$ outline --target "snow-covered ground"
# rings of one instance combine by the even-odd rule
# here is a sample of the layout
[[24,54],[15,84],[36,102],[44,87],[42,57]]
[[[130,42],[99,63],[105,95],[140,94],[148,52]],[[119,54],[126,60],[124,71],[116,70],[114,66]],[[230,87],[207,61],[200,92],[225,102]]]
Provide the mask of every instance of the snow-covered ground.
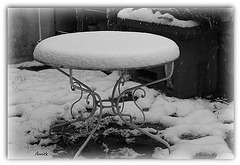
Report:
[[[71,104],[79,99],[80,91],[71,91],[68,77],[54,69],[48,69],[39,71],[21,70],[16,67],[42,66],[35,62],[29,62],[16,65],[8,65],[8,92],[9,96],[8,117],[8,157],[11,159],[50,159],[57,154],[52,151],[56,148],[56,144],[48,137],[48,133],[50,126],[60,119],[71,120],[72,118],[70,111]],[[168,154],[167,150],[162,148],[156,147],[151,157],[159,159],[191,159],[198,155],[213,155],[218,159],[234,159],[234,139],[234,103],[211,102],[203,99],[180,99],[166,96],[155,90],[145,87],[146,97],[137,99],[137,104],[142,108],[146,108],[149,110],[144,112],[147,123],[164,124],[168,128],[164,130],[158,130],[146,128],[146,130],[157,132],[156,136],[160,136],[170,143],[171,147],[171,154]],[[74,70],[73,75],[96,92],[100,94],[102,98],[108,98],[111,94],[114,85],[119,76],[118,71],[108,75],[100,71],[78,70]],[[113,154],[109,158],[135,158],[138,154],[133,149],[124,147],[117,150],[109,151]],[[142,114],[138,109],[133,102],[125,102],[123,113],[129,113],[136,117],[136,122],[141,122],[143,118]],[[78,102],[74,108],[74,114],[78,111],[86,111],[87,106],[86,101],[87,96],[83,95],[83,101]],[[122,87],[126,89],[139,83],[128,81]],[[105,130],[105,135],[114,130]],[[103,113],[110,113],[110,110],[106,109]],[[135,95],[142,95],[140,91]],[[120,121],[117,116],[115,119]],[[106,150],[109,150],[106,145]]]

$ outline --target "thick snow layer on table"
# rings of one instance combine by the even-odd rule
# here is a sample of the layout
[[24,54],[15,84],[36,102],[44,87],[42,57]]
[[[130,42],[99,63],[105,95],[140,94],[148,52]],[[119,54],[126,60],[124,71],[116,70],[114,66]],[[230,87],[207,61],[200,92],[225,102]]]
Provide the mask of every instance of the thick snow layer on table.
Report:
[[184,28],[193,27],[198,25],[198,23],[194,21],[190,20],[180,20],[168,13],[163,14],[162,15],[160,11],[158,11],[154,13],[153,12],[151,8],[142,8],[135,10],[132,9],[134,8],[125,8],[120,11],[119,12],[117,16],[120,18],[125,19],[136,20],[146,22],[161,24],[173,26],[176,26]]
[[[218,159],[233,159],[233,136],[229,136],[234,133],[234,102],[227,104],[219,102],[211,102],[201,99],[180,99],[172,97],[168,97],[153,89],[143,87],[146,92],[146,97],[140,98],[144,94],[142,90],[135,91],[135,96],[138,97],[137,103],[139,107],[149,109],[144,112],[147,123],[151,123],[162,124],[167,127],[165,130],[157,130],[150,128],[145,128],[146,131],[153,132],[158,136],[163,138],[171,144],[171,154],[169,155],[167,150],[156,147],[152,156],[153,158],[168,159],[191,159],[200,154],[214,155]],[[48,138],[48,131],[51,125],[61,119],[72,120],[70,110],[71,104],[80,98],[80,91],[71,91],[68,77],[54,69],[49,69],[36,72],[32,71],[18,69],[14,66],[10,65],[8,78],[9,92],[8,121],[8,146],[9,158],[16,159],[28,159],[32,158],[37,159],[49,159],[53,157],[54,142]],[[113,87],[119,76],[118,72],[114,72],[109,75],[99,71],[81,70],[74,70],[72,74],[84,83],[89,85],[93,90],[99,93],[102,98],[108,98],[111,94]],[[130,114],[136,117],[136,124],[143,122],[143,115],[133,102],[127,101],[124,106],[123,113]],[[112,132],[118,132],[123,136],[127,138],[131,136],[139,136],[140,132],[136,130],[129,130],[125,129],[121,130],[111,128],[106,130],[103,134],[106,135]],[[86,100],[87,96],[84,92],[82,100],[73,107],[73,113],[76,114],[81,110],[85,115],[88,105]],[[118,152],[123,154],[130,152],[134,155],[138,155],[131,149],[122,148],[113,152],[113,155],[118,155]],[[127,81],[122,87],[121,91],[140,84],[132,81]],[[48,157],[35,157],[36,152],[48,153]],[[112,114],[111,108],[103,110],[104,114],[108,113]],[[118,117],[113,117],[120,125],[121,123]],[[98,109],[96,116],[100,113]],[[107,123],[111,121],[103,121]]]
[[36,47],[34,51],[34,57],[37,61],[59,67],[98,70],[113,70],[131,68],[139,68],[158,65],[171,61],[174,61],[179,55],[179,49],[175,42],[167,38],[160,36],[147,33],[128,32],[106,31],[102,31],[100,32],[83,32],[60,35],[48,38],[40,42]]

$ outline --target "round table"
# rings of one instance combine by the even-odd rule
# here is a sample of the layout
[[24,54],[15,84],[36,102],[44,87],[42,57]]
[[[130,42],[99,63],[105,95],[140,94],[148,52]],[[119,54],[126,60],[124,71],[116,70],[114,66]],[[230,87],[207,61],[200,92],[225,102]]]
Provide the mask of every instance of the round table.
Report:
[[[139,125],[134,123],[134,118],[129,114],[123,114],[122,109],[124,106],[124,99],[126,95],[132,95],[132,100],[145,117],[144,112],[137,104],[135,98],[134,100],[133,95],[137,90],[141,90],[145,93],[142,96],[143,98],[146,93],[142,87],[158,83],[169,79],[173,75],[174,62],[179,56],[179,48],[175,42],[167,38],[157,35],[147,33],[131,32],[109,31],[99,31],[95,32],[80,32],[61,35],[48,38],[40,42],[36,47],[34,51],[34,59],[38,61],[52,66],[70,78],[71,90],[80,90],[80,98],[72,104],[71,111],[75,103],[81,100],[84,92],[88,94],[88,99],[91,97],[93,101],[91,111],[87,117],[81,116],[77,118],[73,114],[73,120],[60,124],[53,125],[50,130],[50,135],[53,128],[81,121],[85,121],[93,117],[98,108],[100,111],[96,126],[82,146],[75,155],[75,159],[79,155],[97,129],[101,121],[102,115],[103,108],[111,108],[114,115],[118,115],[124,123],[153,138],[166,145],[170,153],[170,146],[166,141],[140,128],[143,124]],[[122,74],[118,80],[117,80],[112,92],[112,97],[107,100],[103,100],[100,95],[92,90],[86,85],[72,76],[72,69],[101,70],[105,71],[122,70]],[[122,93],[120,89],[125,81],[124,76],[128,70],[151,67],[169,64],[171,65],[171,72],[165,77],[160,79],[146,84],[142,84],[125,90]],[[64,72],[61,68],[69,68],[69,73]],[[106,106],[103,102],[108,102],[111,104]]]

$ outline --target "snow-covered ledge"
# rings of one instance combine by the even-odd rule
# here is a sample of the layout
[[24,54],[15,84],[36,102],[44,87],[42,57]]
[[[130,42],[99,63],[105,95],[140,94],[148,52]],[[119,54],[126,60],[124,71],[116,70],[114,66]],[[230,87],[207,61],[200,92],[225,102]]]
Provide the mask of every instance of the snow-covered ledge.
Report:
[[163,14],[162,15],[160,11],[158,11],[154,13],[153,12],[151,8],[142,8],[135,10],[132,9],[134,8],[125,8],[118,12],[118,14],[117,17],[123,19],[127,19],[140,21],[152,23],[167,25],[171,26],[175,26],[184,28],[188,28],[198,26],[198,23],[194,21],[190,20],[180,20],[176,18],[172,15],[168,13]]

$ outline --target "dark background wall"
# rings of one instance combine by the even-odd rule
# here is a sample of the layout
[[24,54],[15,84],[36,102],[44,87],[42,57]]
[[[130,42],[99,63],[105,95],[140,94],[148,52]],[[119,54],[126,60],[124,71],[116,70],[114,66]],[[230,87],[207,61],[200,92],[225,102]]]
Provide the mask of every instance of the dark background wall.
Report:
[[[8,25],[7,29],[8,33],[8,63],[20,63],[20,62],[33,60],[33,52],[36,45],[40,38],[39,33],[39,29],[38,8],[9,8],[8,11]],[[54,9],[52,8],[42,8],[40,9],[41,23],[41,27],[42,39],[46,38],[55,34],[54,25]]]

